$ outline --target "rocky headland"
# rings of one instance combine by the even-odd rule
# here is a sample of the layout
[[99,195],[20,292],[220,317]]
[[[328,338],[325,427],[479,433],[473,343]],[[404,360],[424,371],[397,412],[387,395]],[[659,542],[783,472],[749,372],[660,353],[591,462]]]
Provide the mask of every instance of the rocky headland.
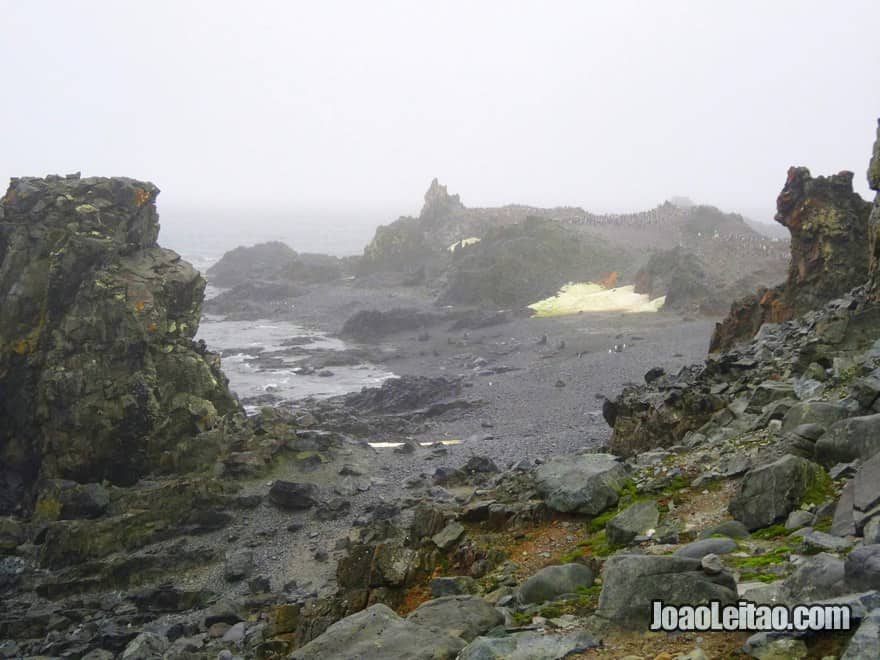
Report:
[[[207,273],[213,284],[229,288],[211,313],[235,316],[238,299],[252,301],[244,316],[292,319],[342,335],[347,348],[312,352],[295,338],[264,364],[300,359],[299,368],[333,371],[334,364],[373,361],[398,374],[378,386],[336,397],[253,401],[257,414],[245,415],[211,350],[196,340],[206,281],[175,253],[157,246],[156,187],[129,179],[14,179],[0,206],[0,505],[0,656],[116,658],[588,658],[876,658],[880,652],[880,310],[877,256],[880,194],[872,207],[852,192],[850,174],[813,179],[804,168],[792,168],[779,201],[780,221],[792,231],[789,279],[730,309],[704,362],[710,320],[684,320],[720,289],[751,285],[729,267],[732,254],[773,271],[778,245],[739,231],[741,219],[704,207],[665,206],[646,216],[601,218],[576,209],[468,209],[435,181],[420,215],[382,228],[359,260],[307,259],[282,245],[263,246],[260,260],[238,251]],[[760,603],[836,603],[850,606],[854,624],[849,633],[647,633],[651,602],[733,602],[740,598]],[[534,297],[580,277],[637,278],[639,286],[677,301],[665,314],[608,313],[530,319],[509,280],[524,277]],[[639,234],[639,224],[650,227],[639,239],[671,254],[622,251],[619,238]],[[880,191],[880,138],[868,171],[870,185]],[[522,260],[545,265],[535,273],[516,265]]]

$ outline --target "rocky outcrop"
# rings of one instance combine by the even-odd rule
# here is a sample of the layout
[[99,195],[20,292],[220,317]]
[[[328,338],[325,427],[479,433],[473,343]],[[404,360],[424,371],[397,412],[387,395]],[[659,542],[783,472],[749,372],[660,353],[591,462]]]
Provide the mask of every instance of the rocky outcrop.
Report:
[[363,342],[374,342],[396,333],[421,330],[442,319],[442,315],[422,311],[412,308],[395,308],[387,311],[373,310],[361,310],[345,321],[339,333],[341,337]]
[[725,402],[713,389],[712,384],[704,378],[704,370],[700,367],[690,367],[672,375],[663,374],[652,380],[648,386],[627,386],[614,402],[607,401],[603,407],[603,414],[608,424],[615,429],[610,442],[610,449],[618,455],[629,456],[649,448],[673,445],[689,432],[696,430],[708,422],[712,416],[724,408]]
[[868,235],[868,217],[871,206],[852,190],[853,173],[845,172],[830,176],[813,178],[806,167],[792,167],[777,201],[776,221],[788,228],[791,234],[791,258],[787,281],[774,289],[763,289],[734,303],[727,318],[716,326],[710,346],[712,352],[729,348],[737,342],[753,337],[762,324],[782,322],[816,308],[866,281],[869,264]]
[[321,254],[298,253],[282,242],[273,241],[246,247],[238,247],[225,253],[219,261],[208,269],[206,276],[212,284],[222,287],[232,287],[260,281],[276,281],[306,283],[330,281],[339,278],[344,273],[345,261],[337,257]]
[[296,260],[297,253],[284,243],[277,241],[273,241],[250,246],[241,246],[225,253],[217,263],[213,265],[207,270],[206,275],[214,285],[222,287],[231,287],[250,281],[275,279]]
[[663,308],[683,311],[695,308],[699,310],[717,288],[717,284],[711,281],[701,260],[695,255],[680,247],[652,254],[647,263],[637,273],[634,282],[635,293],[645,294],[653,299],[663,296],[667,297]]
[[877,139],[875,141],[867,175],[869,187],[876,192],[869,219],[870,272],[872,293],[876,299],[880,297],[880,119],[878,119]]
[[458,194],[452,195],[448,193],[447,186],[440,184],[437,178],[434,178],[424,196],[424,204],[420,213],[420,219],[429,220],[441,219],[452,216],[465,210]]
[[609,271],[619,271],[628,269],[630,258],[619,249],[614,248],[600,239],[579,235],[555,222],[534,217],[516,225],[489,230],[479,242],[456,250],[446,277],[446,284],[437,301],[442,304],[471,305],[492,305],[500,307],[512,307],[523,306],[556,294],[561,286],[569,282],[599,281]]
[[192,341],[198,327],[205,280],[175,253],[157,246],[159,226],[154,200],[160,191],[151,184],[124,178],[82,178],[77,176],[13,179],[0,207],[0,362],[0,508],[8,512],[20,504],[38,476],[88,482],[132,483],[145,473],[175,462],[174,455],[198,434],[212,427],[223,414],[239,409],[219,368],[219,359]]
[[[633,283],[635,292],[648,295],[650,299],[665,297],[663,309],[683,313],[716,316],[722,315],[735,300],[749,293],[761,285],[777,281],[782,278],[781,269],[766,267],[750,272],[741,272],[738,277],[732,278],[731,269],[717,264],[707,265],[706,259],[715,255],[705,255],[702,259],[692,251],[682,246],[677,246],[670,249],[654,252],[643,267],[637,272]],[[728,241],[715,240],[723,245]],[[706,231],[707,236],[713,235]],[[739,269],[743,266],[733,266]]]

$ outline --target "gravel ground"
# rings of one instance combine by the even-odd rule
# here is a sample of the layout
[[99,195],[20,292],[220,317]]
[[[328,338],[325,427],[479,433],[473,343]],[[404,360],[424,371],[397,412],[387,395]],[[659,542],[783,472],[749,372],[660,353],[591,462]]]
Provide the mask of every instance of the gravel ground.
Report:
[[[357,346],[371,354],[373,362],[397,374],[460,377],[463,383],[462,397],[480,404],[470,410],[432,419],[415,439],[423,442],[454,441],[442,455],[425,446],[412,454],[399,454],[388,448],[374,449],[353,443],[344,447],[338,460],[305,474],[292,465],[280,467],[276,473],[244,485],[243,494],[266,494],[273,478],[316,482],[328,493],[343,486],[339,471],[343,464],[356,464],[365,476],[357,478],[370,489],[349,496],[352,512],[338,521],[316,521],[310,513],[287,513],[264,502],[207,542],[223,544],[231,551],[245,546],[253,550],[257,574],[271,575],[273,591],[294,580],[305,590],[326,593],[333,589],[338,540],[348,535],[353,519],[380,500],[397,502],[418,492],[404,486],[408,478],[423,474],[429,477],[438,466],[458,467],[473,455],[487,455],[503,468],[524,459],[530,460],[602,445],[611,434],[600,413],[603,394],[613,398],[626,382],[640,381],[647,370],[657,365],[671,371],[704,359],[713,322],[685,320],[671,314],[586,314],[549,318],[524,318],[478,330],[449,332],[449,321],[425,328],[428,338],[411,331],[388,337],[379,344]],[[356,310],[409,307],[440,312],[419,289],[362,288],[346,284],[315,288],[299,299],[287,320],[327,332],[336,332]],[[224,591],[245,590],[245,585],[223,585],[222,566],[213,566],[189,575],[189,581]],[[402,437],[377,437],[370,441],[400,442]],[[316,551],[328,552],[328,560],[315,560]]]

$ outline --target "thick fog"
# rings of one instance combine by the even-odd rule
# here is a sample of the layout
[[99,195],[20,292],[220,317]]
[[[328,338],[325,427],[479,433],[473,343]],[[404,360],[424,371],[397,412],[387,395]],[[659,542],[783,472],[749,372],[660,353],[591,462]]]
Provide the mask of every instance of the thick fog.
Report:
[[346,213],[371,225],[418,211],[424,190],[435,175],[471,207],[516,202],[538,205],[578,205],[603,212],[647,208],[677,194],[767,221],[789,165],[808,165],[815,174],[854,169],[858,189],[867,196],[864,175],[880,105],[879,4],[871,0],[844,2],[602,2],[148,2],[47,2],[2,1],[3,98],[1,108],[0,178],[78,171],[88,175],[125,175],[152,180],[164,190],[159,200],[165,227],[184,221],[186,210],[209,217],[213,209],[224,209],[224,218],[252,223],[260,212],[279,218],[289,209],[318,219]]

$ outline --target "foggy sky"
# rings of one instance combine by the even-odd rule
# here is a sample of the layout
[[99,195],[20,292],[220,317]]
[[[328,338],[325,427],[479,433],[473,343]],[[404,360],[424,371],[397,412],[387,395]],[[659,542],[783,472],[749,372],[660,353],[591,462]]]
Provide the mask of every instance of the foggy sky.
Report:
[[82,171],[84,175],[124,175],[151,180],[161,188],[160,211],[169,208],[234,208],[377,209],[388,217],[418,212],[425,189],[435,175],[470,206],[524,203],[623,211],[650,207],[676,194],[767,220],[789,165],[807,165],[815,175],[853,169],[858,191],[868,196],[864,175],[880,109],[879,48],[880,3],[873,0],[839,2],[616,2],[390,2],[46,1],[0,0],[2,87],[0,98],[0,186],[12,176]]

